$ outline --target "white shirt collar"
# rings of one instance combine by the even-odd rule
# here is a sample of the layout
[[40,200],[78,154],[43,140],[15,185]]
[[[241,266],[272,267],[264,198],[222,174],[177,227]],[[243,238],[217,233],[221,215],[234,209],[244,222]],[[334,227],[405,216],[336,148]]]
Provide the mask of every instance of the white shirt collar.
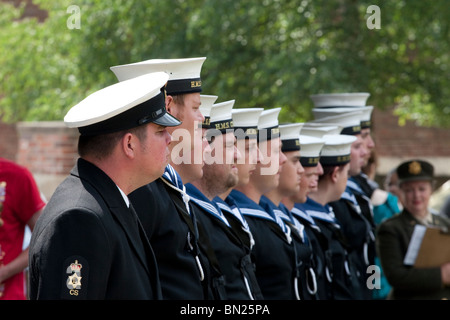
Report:
[[116,185],[120,192],[128,208],[129,208],[130,204],[130,202],[126,194]]

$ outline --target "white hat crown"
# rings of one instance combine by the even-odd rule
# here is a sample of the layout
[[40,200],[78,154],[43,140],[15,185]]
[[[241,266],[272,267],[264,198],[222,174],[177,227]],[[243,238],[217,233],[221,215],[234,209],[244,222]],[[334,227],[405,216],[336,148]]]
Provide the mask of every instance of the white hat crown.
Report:
[[371,93],[363,92],[358,92],[356,93],[336,93],[316,94],[310,96],[316,108],[323,107],[358,107],[365,106],[367,100]]
[[267,109],[261,112],[258,122],[258,129],[266,129],[278,126],[278,116],[281,110],[281,108],[274,108],[270,109]]
[[200,95],[200,102],[201,100],[200,110],[203,116],[205,117],[209,117],[211,109],[216,100],[217,100],[218,96],[212,95]]
[[[146,74],[132,79],[114,84],[99,90],[91,94],[69,110],[64,118],[64,121],[68,127],[76,128],[91,126],[118,116],[126,112],[130,113],[134,107],[138,106],[154,98],[162,93],[161,89],[163,88],[168,79],[168,74],[161,72]],[[154,115],[155,119],[161,117],[166,113],[165,108],[164,99],[161,95],[161,100],[153,111],[159,114]],[[136,116],[151,115],[152,111],[151,106],[147,108],[142,108],[142,111]],[[126,121],[130,121],[129,128],[138,123],[138,119],[126,119]],[[107,130],[113,130],[117,129],[116,124]]]

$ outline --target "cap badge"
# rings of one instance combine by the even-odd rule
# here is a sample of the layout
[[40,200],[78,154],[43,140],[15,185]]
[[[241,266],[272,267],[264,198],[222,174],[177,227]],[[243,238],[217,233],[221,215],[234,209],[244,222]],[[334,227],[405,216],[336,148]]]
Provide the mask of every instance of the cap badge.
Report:
[[416,161],[414,161],[409,164],[409,173],[415,175],[420,174],[422,170],[420,163]]

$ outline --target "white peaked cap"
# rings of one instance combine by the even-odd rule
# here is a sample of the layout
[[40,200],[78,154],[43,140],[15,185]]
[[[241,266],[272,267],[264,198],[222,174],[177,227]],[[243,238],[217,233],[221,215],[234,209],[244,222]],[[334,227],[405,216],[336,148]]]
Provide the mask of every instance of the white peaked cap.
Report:
[[216,100],[217,100],[218,96],[212,95],[200,95],[201,104],[200,106],[200,110],[203,116],[205,117],[209,117],[210,115],[210,111],[212,107]]
[[270,109],[267,109],[262,111],[259,118],[258,123],[258,129],[266,129],[276,127],[278,126],[278,116],[281,110],[281,108],[274,108]]
[[169,76],[163,72],[158,72],[141,76],[125,81],[114,84],[94,92],[69,110],[64,118],[65,124],[71,128],[79,128],[80,133],[93,135],[94,134],[108,133],[132,128],[144,123],[153,122],[165,126],[172,126],[179,125],[181,122],[166,112],[165,105],[165,98],[162,89],[166,83]]
[[201,69],[206,57],[198,57],[196,58],[168,59],[152,59],[134,63],[122,65],[114,66],[110,68],[115,74],[119,81],[121,81],[136,77],[147,73],[156,72],[165,72],[169,74],[169,80],[174,80],[198,78],[200,77]]
[[228,100],[230,101],[220,102],[222,103],[213,104],[210,113],[210,120],[211,124],[215,122],[226,121],[228,121],[232,119],[232,109],[234,105],[235,101],[236,100]]
[[250,127],[257,128],[260,115],[264,109],[262,108],[239,108],[237,109],[233,109],[232,112],[233,127],[238,128],[245,128]]
[[357,138],[353,136],[340,134],[338,135],[324,135],[322,139],[326,141],[321,151],[321,156],[320,160],[322,164],[329,165],[336,165],[348,163],[350,160],[351,146],[353,142],[357,140]]
[[331,125],[324,123],[313,123],[307,122],[302,128],[300,133],[301,135],[310,136],[314,137],[321,138],[326,134],[338,134],[342,131],[343,127],[339,125]]
[[316,108],[323,107],[358,107],[365,106],[367,100],[371,93],[362,92],[357,93],[338,93],[318,94],[310,96]]
[[286,140],[299,139],[299,136],[304,123],[290,123],[288,124],[283,124],[279,125],[280,135],[281,140]]

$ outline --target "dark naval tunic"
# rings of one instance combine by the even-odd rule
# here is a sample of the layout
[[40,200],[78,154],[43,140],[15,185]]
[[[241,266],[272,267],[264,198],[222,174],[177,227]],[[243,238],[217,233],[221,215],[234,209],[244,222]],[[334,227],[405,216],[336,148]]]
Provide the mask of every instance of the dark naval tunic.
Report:
[[372,207],[370,200],[363,192],[355,181],[349,178],[346,189],[341,198],[337,201],[331,202],[330,205],[332,207],[337,219],[348,242],[348,247],[350,259],[357,270],[357,277],[360,283],[360,299],[372,299],[372,292],[367,285],[368,276],[372,274],[367,272],[369,266],[375,265],[375,225],[373,220]]
[[306,242],[310,245],[313,255],[317,286],[317,292],[316,296],[318,300],[327,300],[332,299],[331,280],[328,276],[327,278],[325,248],[327,248],[327,240],[317,224],[316,224],[314,220],[307,212],[303,210],[300,203],[296,203],[291,210],[291,212],[293,219],[299,221],[304,227],[304,231],[306,235]]
[[228,204],[229,198],[236,204],[246,220],[248,224],[255,241],[255,245],[252,251],[252,260],[255,264],[256,270],[256,276],[263,295],[265,299],[294,300],[299,298],[296,286],[297,280],[296,264],[294,246],[291,235],[291,230],[279,218],[278,220],[267,212],[258,204],[257,204],[240,191],[232,190],[226,201]]
[[270,213],[271,216],[279,218],[285,223],[286,227],[291,229],[291,233],[293,242],[295,257],[296,279],[296,294],[299,300],[317,300],[317,288],[316,275],[312,248],[308,243],[308,239],[303,226],[299,221],[294,220],[289,210],[281,203],[278,207],[269,199],[263,195],[259,201],[260,206]]
[[[195,219],[190,203],[186,201],[181,192],[184,187],[179,176],[169,164],[164,176],[130,194],[130,199],[140,219],[155,253],[159,269],[163,299],[178,300],[200,300],[212,298],[208,282],[209,276],[208,263],[205,256],[201,253],[198,243],[199,237]],[[176,187],[178,191],[167,184],[169,183]]]
[[207,237],[213,250],[219,266],[220,270],[224,277],[224,287],[226,295],[225,299],[236,300],[263,299],[256,278],[254,271],[254,266],[251,262],[250,257],[251,243],[250,234],[246,232],[242,228],[242,222],[244,222],[238,211],[234,211],[224,202],[217,198],[216,200],[221,202],[220,207],[215,201],[211,201],[207,198],[192,184],[186,184],[186,190],[189,195],[195,211],[200,226]]
[[68,177],[59,185],[36,224],[32,236],[29,253],[30,289],[30,299],[161,299],[161,291],[155,257],[144,231],[132,207],[128,207],[115,183],[99,168],[87,161],[80,158]]
[[356,271],[349,258],[347,241],[342,232],[340,222],[335,218],[333,210],[329,205],[323,206],[308,197],[306,202],[298,206],[313,218],[316,224],[320,229],[326,240],[325,252],[326,264],[326,276],[330,278],[332,282],[332,299],[336,300],[355,299],[360,299],[360,285],[356,276]]

